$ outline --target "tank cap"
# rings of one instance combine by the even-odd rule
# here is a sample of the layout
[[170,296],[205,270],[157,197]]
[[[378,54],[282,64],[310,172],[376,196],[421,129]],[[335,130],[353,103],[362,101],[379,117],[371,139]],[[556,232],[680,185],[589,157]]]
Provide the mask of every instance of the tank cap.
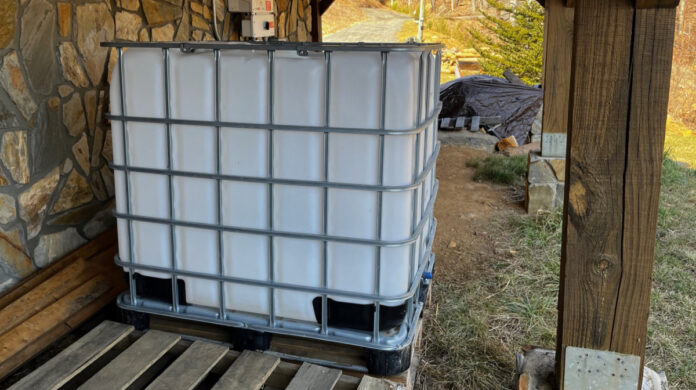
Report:
[[428,280],[432,279],[433,275],[432,272],[428,271],[424,271],[423,275],[424,279]]

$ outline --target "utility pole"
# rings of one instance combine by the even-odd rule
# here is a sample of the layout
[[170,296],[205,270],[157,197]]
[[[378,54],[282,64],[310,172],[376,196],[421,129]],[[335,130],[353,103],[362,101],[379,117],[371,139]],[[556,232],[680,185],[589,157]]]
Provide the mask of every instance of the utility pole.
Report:
[[422,42],[423,40],[424,18],[425,5],[424,0],[420,0],[419,16],[418,29],[417,38],[417,42]]

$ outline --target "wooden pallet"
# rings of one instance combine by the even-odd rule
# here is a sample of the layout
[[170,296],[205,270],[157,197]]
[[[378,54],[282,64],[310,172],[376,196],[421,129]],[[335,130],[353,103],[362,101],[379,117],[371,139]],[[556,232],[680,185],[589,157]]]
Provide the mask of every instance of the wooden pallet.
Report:
[[208,341],[183,339],[177,334],[155,330],[144,332],[134,331],[132,326],[109,321],[104,321],[84,336],[44,364],[15,383],[10,389],[49,389],[68,388],[109,390],[114,389],[146,389],[151,390],[204,388],[245,390],[250,389],[286,389],[293,390],[354,389],[365,390],[396,389],[397,385],[384,380],[365,376],[359,377],[348,375],[340,370],[307,363],[298,364],[284,361],[271,354],[251,351],[237,352],[222,344]]
[[469,117],[460,116],[462,117],[439,118],[439,130],[459,131],[466,128],[472,132],[478,132],[481,126],[494,126],[502,123],[502,119],[500,116],[486,117],[475,116]]
[[119,269],[114,265],[113,258],[116,252],[116,233],[113,228],[80,248],[36,273],[5,294],[0,297],[0,380],[58,339],[68,333],[97,312],[114,299],[126,286]]
[[[320,364],[341,368],[345,374],[359,377],[364,375],[366,365],[365,358],[365,352],[363,348],[297,337],[281,335],[273,335],[271,340],[270,347],[266,352],[290,361],[300,362],[308,360]],[[217,325],[153,315],[150,319],[150,328],[191,337],[213,340],[231,345],[233,341],[230,328]],[[400,374],[383,378],[404,388],[413,390],[419,361],[422,330],[422,320],[419,319],[411,353],[411,364],[409,369]]]

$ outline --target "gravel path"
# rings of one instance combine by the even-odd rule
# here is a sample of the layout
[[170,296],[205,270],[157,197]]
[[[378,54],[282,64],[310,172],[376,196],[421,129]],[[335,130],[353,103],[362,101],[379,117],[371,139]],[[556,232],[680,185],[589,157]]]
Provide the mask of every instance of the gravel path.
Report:
[[363,11],[370,19],[355,24],[347,28],[328,35],[324,36],[323,41],[328,42],[398,42],[397,36],[402,27],[402,25],[410,19],[408,16],[397,13],[390,10],[370,8],[363,8]]

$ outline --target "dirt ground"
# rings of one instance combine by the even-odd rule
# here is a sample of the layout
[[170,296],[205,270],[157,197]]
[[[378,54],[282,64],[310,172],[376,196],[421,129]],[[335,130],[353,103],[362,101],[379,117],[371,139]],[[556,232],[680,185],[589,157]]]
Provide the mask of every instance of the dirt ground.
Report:
[[459,280],[474,278],[476,272],[486,265],[486,259],[497,256],[496,240],[490,237],[496,237],[496,225],[492,223],[500,213],[524,212],[521,202],[514,201],[508,187],[482,182],[473,181],[474,169],[466,166],[466,162],[471,158],[487,156],[486,152],[455,145],[443,145],[437,163],[437,177],[439,181],[439,189],[434,212],[438,222],[434,245],[434,252],[436,256],[436,278],[442,282],[453,278]]
[[[502,260],[510,257],[510,227],[500,222],[525,212],[514,187],[473,181],[474,169],[465,165],[467,161],[476,157],[485,157],[488,153],[461,146],[443,145],[437,162],[437,177],[439,181],[439,191],[435,206],[435,216],[438,222],[434,245],[436,258],[432,301],[425,318],[425,326],[415,389],[431,390],[457,388],[478,389],[496,383],[497,379],[484,381],[485,385],[470,378],[478,377],[477,371],[490,372],[478,365],[501,367],[495,371],[511,380],[514,373],[514,352],[510,351],[491,353],[484,352],[500,346],[485,343],[484,339],[490,330],[484,324],[482,330],[468,324],[459,324],[460,321],[469,322],[475,313],[486,314],[468,303],[471,299],[484,300],[491,292],[482,287],[481,281],[490,279]],[[448,294],[463,294],[454,298]],[[466,383],[452,383],[463,379]],[[471,373],[462,373],[463,367]],[[506,360],[498,362],[496,356]]]

